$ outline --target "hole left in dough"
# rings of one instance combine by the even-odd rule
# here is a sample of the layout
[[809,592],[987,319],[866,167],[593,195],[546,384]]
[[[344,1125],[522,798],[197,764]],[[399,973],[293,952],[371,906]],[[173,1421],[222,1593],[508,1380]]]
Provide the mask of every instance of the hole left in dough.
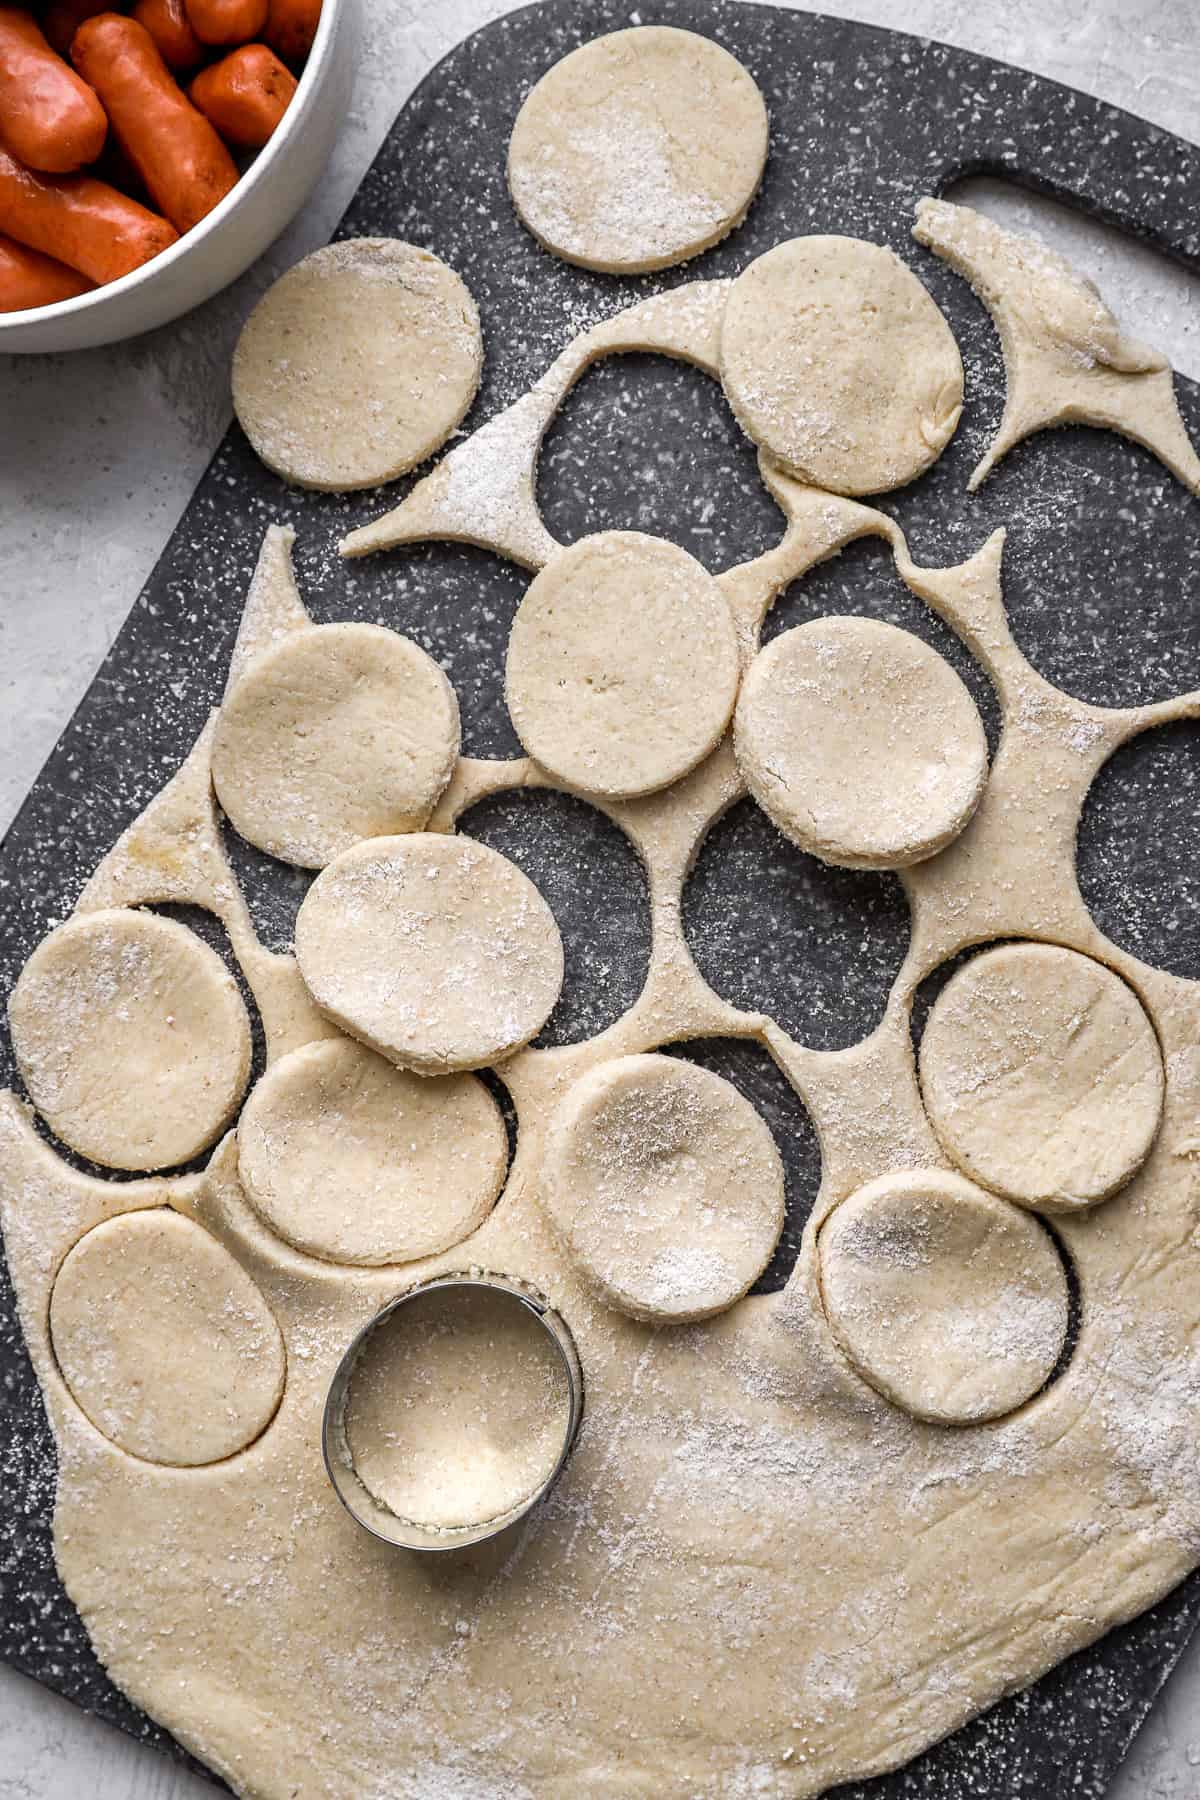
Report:
[[1193,980],[1200,977],[1200,720],[1185,720],[1144,732],[1123,745],[1099,771],[1086,797],[1079,826],[1076,852],[1077,874],[1082,896],[1095,922],[1110,939],[1152,966]]
[[30,957],[9,998],[9,1019],[15,1057],[31,1099],[53,1132],[74,1151],[105,1168],[143,1172],[182,1165],[213,1143],[235,1115],[250,1075],[252,1044],[249,1016],[235,980],[214,951],[182,923],[145,911],[110,909],[73,917],[49,935]]
[[633,529],[667,538],[690,553],[713,574],[773,548],[783,533],[780,512],[759,477],[754,449],[739,429],[716,381],[697,368],[652,353],[622,353],[593,364],[567,396],[546,435],[538,465],[537,496],[548,531],[564,544],[606,529]]
[[909,916],[903,888],[891,872],[835,869],[810,856],[785,839],[752,799],[746,798],[719,819],[703,840],[683,893],[683,922],[688,945],[703,976],[721,997],[744,1010],[765,1012],[798,1042],[816,1049],[840,1049],[864,1039],[879,1021],[909,943]]
[[[1124,706],[1158,701],[1193,690],[1200,661],[1200,608],[1183,600],[1200,586],[1200,505],[1149,453],[1118,434],[1085,426],[1067,426],[1038,434],[1018,446],[967,504],[961,491],[965,465],[937,465],[922,482],[880,506],[899,520],[919,564],[945,566],[970,557],[996,528],[1006,529],[1002,576],[1005,610],[1018,645],[1039,673],[1072,695],[1098,705]],[[1179,382],[1181,409],[1192,434],[1200,439],[1200,387]],[[851,545],[844,557],[827,566],[834,581]],[[820,568],[798,586],[825,574]]]
[[234,1455],[260,1436],[276,1412],[285,1384],[285,1354],[280,1330],[258,1288],[225,1248],[194,1223],[163,1207],[124,1215],[98,1225],[73,1247],[59,1271],[50,1300],[50,1331],[57,1364],[74,1400],[98,1431],[127,1453],[149,1462],[183,1468],[206,1465]]
[[313,872],[284,863],[253,846],[240,836],[223,814],[219,814],[222,845],[247,906],[255,932],[266,948],[281,954],[290,950],[293,941],[296,913],[314,877]]
[[508,1164],[508,1139],[499,1108],[485,1086],[472,1075],[420,1076],[404,1072],[363,1046],[345,1039],[327,1039],[303,1046],[275,1063],[250,1094],[238,1126],[239,1173],[249,1198],[270,1227],[294,1247],[331,1262],[374,1265],[409,1262],[459,1244],[480,1225],[499,1195]]

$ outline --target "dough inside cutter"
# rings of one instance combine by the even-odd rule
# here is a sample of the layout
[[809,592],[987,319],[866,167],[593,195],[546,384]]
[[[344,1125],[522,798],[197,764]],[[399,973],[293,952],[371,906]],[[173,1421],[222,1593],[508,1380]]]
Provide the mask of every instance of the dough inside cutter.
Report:
[[346,1390],[343,1425],[345,1451],[366,1493],[398,1520],[432,1531],[456,1532],[513,1516],[554,1477],[572,1429],[572,1394],[564,1358],[535,1311],[508,1288],[457,1281],[420,1290],[384,1316],[362,1344]]

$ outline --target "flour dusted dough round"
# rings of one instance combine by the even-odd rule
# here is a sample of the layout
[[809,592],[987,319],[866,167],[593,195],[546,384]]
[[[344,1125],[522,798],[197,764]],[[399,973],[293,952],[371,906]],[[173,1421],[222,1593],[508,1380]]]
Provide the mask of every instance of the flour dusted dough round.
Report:
[[749,1289],[770,1260],[784,1222],[784,1178],[781,1160],[770,1130],[750,1102],[729,1082],[700,1066],[666,1055],[644,1054],[615,1059],[586,1074],[571,1089],[552,1119],[543,1167],[542,1200],[569,1254],[610,1305],[641,1320],[675,1322],[703,1319],[729,1307]]
[[795,477],[842,495],[873,494],[904,486],[936,461],[956,428],[963,400],[962,361],[951,329],[921,282],[891,250],[862,240],[838,236],[811,236],[786,241],[756,259],[735,281],[723,316],[720,354],[723,386],[737,419],[749,436]]
[[314,882],[296,916],[295,947],[300,971],[317,1006],[345,1030],[401,1066],[427,1075],[482,1067],[527,1043],[545,1023],[558,997],[563,975],[563,951],[557,925],[541,894],[516,865],[497,852],[466,837],[423,833],[364,842],[335,859]]
[[1039,1391],[1057,1364],[1068,1325],[1069,1303],[1063,1264],[1046,1228],[1033,1217],[955,1174],[936,1170],[908,1170],[876,1178],[836,1208],[821,1228],[818,1245],[821,1290],[831,1327],[850,1360],[869,1383],[911,1415],[937,1423],[965,1425],[1004,1415]]
[[350,622],[325,625],[289,635],[254,659],[222,705],[213,742],[212,777],[221,805],[240,834],[265,852],[302,867],[318,868],[361,839],[418,830],[424,826],[452,774],[461,742],[457,699],[443,671],[417,644],[382,626]]
[[58,1137],[78,1153],[105,1167],[147,1172],[184,1163],[209,1146],[229,1123],[243,1095],[251,1068],[250,1022],[235,980],[215,952],[180,922],[143,911],[111,909],[76,916],[52,932],[31,955],[9,998],[9,1021],[16,1060],[32,1102]]
[[1090,1207],[1113,1193],[1143,1164],[1157,1131],[1163,1103],[1164,1073],[1156,1034],[1138,998],[1122,979],[1088,956],[1052,945],[1020,943],[983,951],[952,977],[930,1013],[920,1049],[921,1086],[927,1110],[945,1150],[968,1175],[1023,1205],[1060,1213]]
[[565,784],[602,797],[632,797],[661,789],[693,768],[723,737],[737,694],[739,663],[733,617],[717,583],[691,555],[666,541],[636,532],[610,531],[587,537],[555,557],[535,578],[514,617],[506,666],[506,697],[516,730],[529,754]]
[[234,411],[258,455],[274,473],[302,486],[329,491],[352,491],[397,479],[439,448],[463,418],[476,394],[482,365],[482,340],[476,304],[458,275],[431,253],[396,239],[352,239],[319,249],[291,269],[270,288],[249,316],[235,350],[232,372]]
[[592,40],[558,62],[535,84],[518,113],[509,147],[508,182],[519,217],[544,247],[580,267],[633,274],[668,267],[712,246],[741,222],[759,185],[767,155],[768,119],[761,93],[743,66],[718,44],[700,35],[666,25],[624,29]]
[[202,1228],[164,1207],[124,1215],[96,1226],[68,1254],[57,1277],[50,1301],[50,1330],[58,1366],[76,1402],[98,1430],[129,1454],[159,1464],[190,1468],[228,1458],[258,1437],[274,1415],[284,1387],[285,1355],[280,1331],[258,1288],[232,1256]]
[[735,720],[735,755],[752,794],[782,832],[809,853],[837,866],[898,868],[932,856],[962,831],[978,804],[988,776],[987,740],[968,689],[944,658],[914,635],[878,620],[824,616],[779,635],[758,654],[744,680]]
[[503,1184],[507,1166],[507,1136],[496,1101],[473,1075],[419,1076],[403,1071],[358,1043],[331,1038],[307,1045],[281,1059],[260,1079],[245,1106],[238,1127],[239,1174],[250,1198],[267,1223],[294,1247],[333,1262],[371,1265],[406,1262],[435,1253],[465,1239],[486,1218]]
[[356,1475],[371,1494],[401,1520],[437,1530],[481,1524],[502,1517],[533,1495],[553,1474],[570,1425],[570,1389],[561,1356],[535,1316],[513,1295],[480,1287],[432,1288],[398,1308],[371,1334],[350,1380],[344,1418],[345,1439]]

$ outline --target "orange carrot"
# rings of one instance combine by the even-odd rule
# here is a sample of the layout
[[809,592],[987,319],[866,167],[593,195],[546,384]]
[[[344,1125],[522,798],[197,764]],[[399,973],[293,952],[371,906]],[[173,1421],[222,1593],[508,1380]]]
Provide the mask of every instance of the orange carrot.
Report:
[[205,49],[189,24],[183,0],[137,0],[132,16],[149,32],[168,68],[175,72],[195,69],[204,59]]
[[185,0],[187,15],[196,36],[204,43],[211,46],[233,46],[246,43],[260,36],[266,23],[268,0]]
[[71,173],[100,156],[107,133],[107,120],[97,96],[51,48],[32,15],[14,6],[0,5],[0,141],[25,165],[40,172]]
[[142,265],[175,242],[178,234],[168,222],[106,184],[88,176],[45,177],[33,174],[0,149],[0,230],[24,245],[66,264],[98,284],[113,281]]
[[121,4],[113,5],[104,0],[58,0],[47,8],[42,23],[42,28],[50,44],[62,56],[67,57],[76,31],[85,20],[105,11],[122,9]]
[[302,63],[309,53],[315,36],[321,13],[321,0],[269,0],[267,23],[264,35],[269,45],[287,62],[294,66]]
[[297,80],[268,47],[259,44],[242,46],[196,75],[189,89],[190,98],[230,146],[256,150],[266,144],[280,122],[296,90]]
[[0,236],[0,314],[25,310],[55,303],[89,290],[93,285],[88,279],[62,263],[27,247],[8,237]]
[[209,213],[238,181],[238,169],[210,123],[194,108],[173,79],[147,30],[136,21],[107,13],[86,22],[76,34],[71,53],[77,69],[99,94],[118,140],[144,182],[155,205],[180,232],[186,232]]

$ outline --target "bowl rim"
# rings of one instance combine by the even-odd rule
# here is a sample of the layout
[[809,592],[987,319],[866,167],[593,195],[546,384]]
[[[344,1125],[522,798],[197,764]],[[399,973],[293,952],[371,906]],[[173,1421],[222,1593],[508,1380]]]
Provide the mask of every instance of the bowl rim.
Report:
[[62,320],[83,314],[100,304],[115,301],[152,282],[205,243],[264,180],[309,113],[315,90],[329,60],[337,15],[344,11],[352,0],[323,0],[317,31],[293,99],[280,126],[233,187],[211,212],[168,248],[124,276],[67,299],[41,306],[0,314],[0,349],[5,331],[52,320]]

